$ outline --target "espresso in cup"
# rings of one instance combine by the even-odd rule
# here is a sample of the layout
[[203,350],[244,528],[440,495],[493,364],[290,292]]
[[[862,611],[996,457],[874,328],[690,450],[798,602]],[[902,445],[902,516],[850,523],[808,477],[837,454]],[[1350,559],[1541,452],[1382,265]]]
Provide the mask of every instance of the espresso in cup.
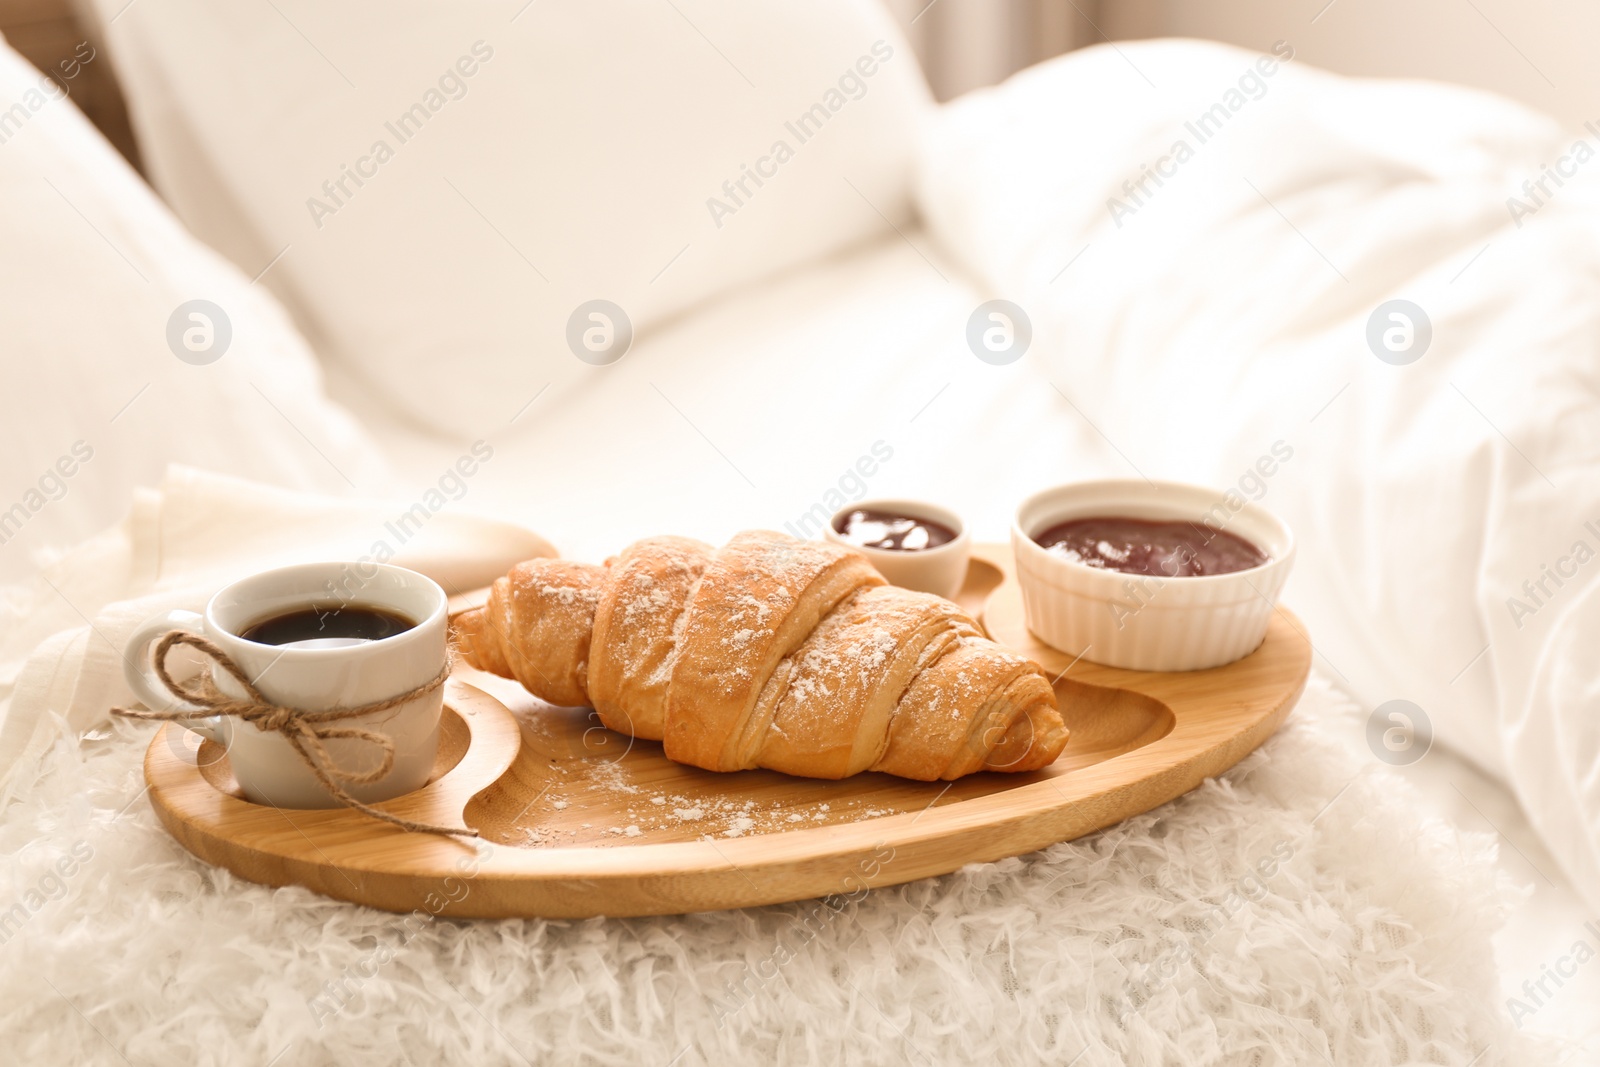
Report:
[[413,629],[418,623],[398,612],[374,606],[327,603],[273,613],[242,628],[239,635],[242,639],[268,645],[304,647],[311,641],[338,641],[349,644],[386,639]]

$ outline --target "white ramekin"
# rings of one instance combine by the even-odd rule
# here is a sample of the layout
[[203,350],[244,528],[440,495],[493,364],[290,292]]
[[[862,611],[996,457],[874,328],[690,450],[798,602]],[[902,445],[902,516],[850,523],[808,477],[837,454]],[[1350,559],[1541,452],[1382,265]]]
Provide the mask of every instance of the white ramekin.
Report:
[[[1291,569],[1296,545],[1290,528],[1269,511],[1232,493],[1187,484],[1129,479],[1074,483],[1047,489],[1028,498],[1019,506],[1012,528],[1012,545],[1028,628],[1045,643],[1065,653],[1115,667],[1155,671],[1185,671],[1221,666],[1251,653],[1264,638],[1277,597]],[[1169,578],[1147,577],[1085,566],[1046,551],[1032,538],[1059,522],[1097,516],[1203,522],[1252,542],[1270,557],[1262,566],[1228,574]]]
[[[893,585],[953,599],[964,583],[970,555],[970,539],[966,525],[954,511],[922,501],[894,499],[890,500],[862,500],[841,509],[831,516],[823,535],[827,540],[853,548],[863,553],[884,578]],[[838,533],[837,525],[841,518],[856,510],[874,510],[937,522],[955,531],[957,536],[950,542],[930,549],[915,551],[884,550],[853,545]]]

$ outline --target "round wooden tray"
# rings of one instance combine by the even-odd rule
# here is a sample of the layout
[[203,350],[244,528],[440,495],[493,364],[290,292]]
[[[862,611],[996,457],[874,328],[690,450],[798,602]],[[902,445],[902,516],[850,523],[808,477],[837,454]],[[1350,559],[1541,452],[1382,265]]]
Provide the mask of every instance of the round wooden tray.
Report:
[[402,831],[349,810],[280,810],[243,801],[221,750],[169,724],[152,740],[144,763],[153,806],[168,830],[192,853],[256,883],[302,885],[333,897],[398,912],[482,918],[669,914],[770,904],[903,883],[1067,841],[1169,801],[1236,763],[1274,732],[1296,700],[1309,673],[1311,647],[1292,616],[1278,610],[1263,645],[1241,661],[1211,670],[1182,673],[1132,672],[1077,660],[1042,645],[1026,631],[1007,547],[979,546],[960,598],[996,640],[1032,655],[1051,674],[1071,736],[1062,758],[1044,771],[1019,775],[980,773],[949,783],[921,783],[870,773],[839,781],[804,779],[761,770],[722,775],[669,762],[656,742],[638,741],[602,729],[592,711],[546,706],[511,682],[464,668],[449,680],[438,764],[428,786],[381,806],[409,818],[479,830],[478,841]]

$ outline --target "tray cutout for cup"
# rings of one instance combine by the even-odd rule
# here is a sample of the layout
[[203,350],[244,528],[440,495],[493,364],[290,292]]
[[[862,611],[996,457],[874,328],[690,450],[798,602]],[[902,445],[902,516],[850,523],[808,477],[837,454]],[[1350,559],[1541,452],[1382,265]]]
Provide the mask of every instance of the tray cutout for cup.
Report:
[[[456,766],[466,754],[471,740],[470,730],[455,710],[447,705],[443,708],[440,720],[440,739],[433,769],[423,788],[436,782]],[[234,774],[223,746],[207,740],[200,743],[194,755],[194,763],[205,780],[218,791],[246,803],[254,803],[247,799]],[[186,736],[198,736],[185,731]]]

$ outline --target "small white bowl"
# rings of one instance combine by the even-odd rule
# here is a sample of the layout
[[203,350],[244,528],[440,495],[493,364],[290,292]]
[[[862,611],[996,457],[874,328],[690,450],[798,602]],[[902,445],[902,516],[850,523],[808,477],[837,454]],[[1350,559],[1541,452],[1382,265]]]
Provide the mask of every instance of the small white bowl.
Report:
[[[970,555],[970,536],[960,516],[946,508],[920,501],[901,500],[862,500],[841,509],[831,516],[824,534],[826,540],[852,548],[864,554],[884,578],[893,585],[953,599],[964,583]],[[937,522],[955,531],[957,536],[948,543],[929,549],[912,551],[879,549],[854,545],[839,534],[837,526],[841,519],[858,510],[874,510]]]
[[[1236,508],[1221,491],[1182,483],[1108,480],[1066,484],[1032,495],[1018,508],[1012,528],[1012,543],[1028,628],[1045,643],[1063,652],[1119,668],[1154,671],[1184,671],[1217,667],[1247,655],[1263,641],[1277,598],[1292,567],[1296,544],[1290,527],[1264,508],[1246,501]],[[1129,574],[1075,563],[1045,550],[1032,538],[1060,522],[1097,516],[1201,522],[1246,539],[1269,556],[1261,566],[1226,574],[1170,578]]]

